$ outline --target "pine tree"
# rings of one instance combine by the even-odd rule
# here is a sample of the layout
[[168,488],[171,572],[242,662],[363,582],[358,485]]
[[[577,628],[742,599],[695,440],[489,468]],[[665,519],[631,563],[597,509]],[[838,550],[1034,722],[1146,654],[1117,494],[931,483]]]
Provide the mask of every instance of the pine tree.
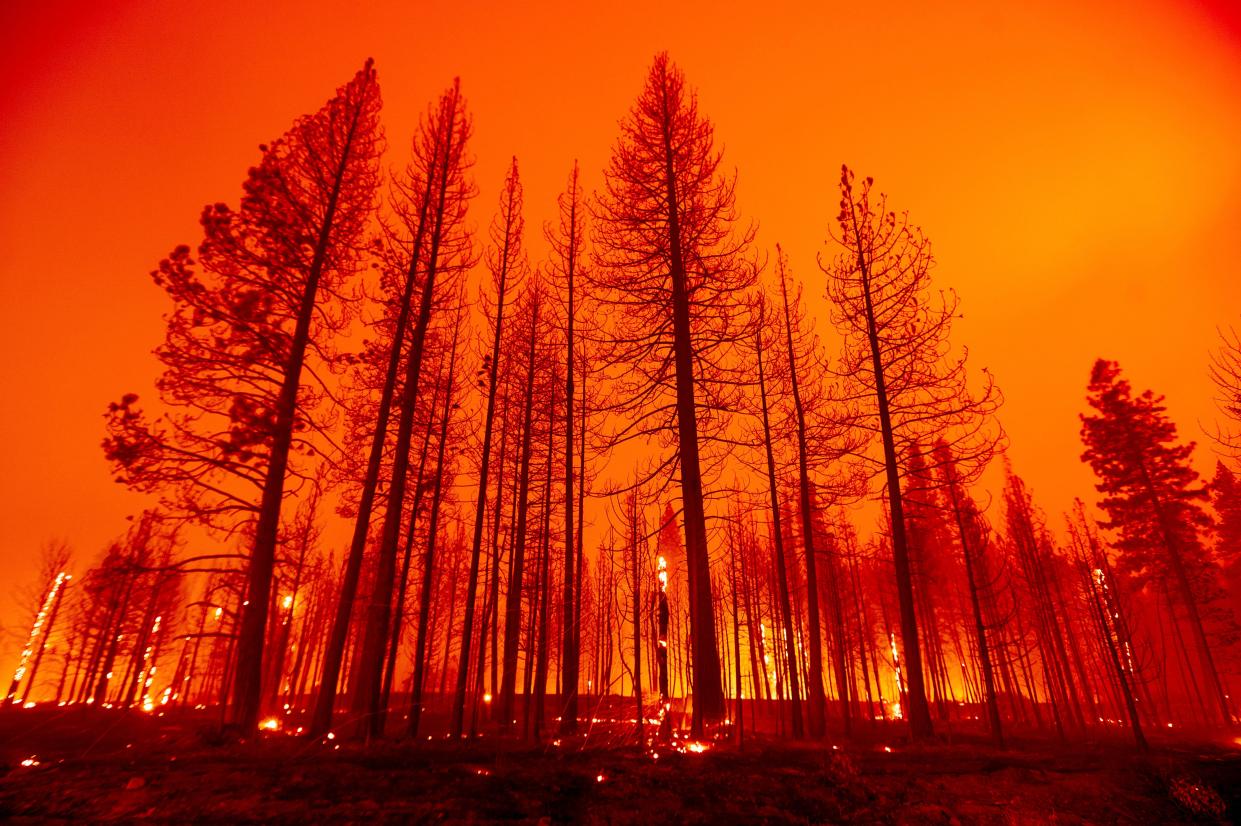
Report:
[[1217,389],[1216,403],[1221,413],[1228,422],[1227,426],[1218,428],[1213,437],[1219,446],[1234,462],[1241,461],[1241,415],[1241,337],[1235,329],[1230,327],[1226,330],[1219,329],[1220,347],[1210,356],[1209,375]]
[[[473,189],[465,174],[469,164],[465,150],[471,126],[456,81],[427,111],[411,144],[411,158],[403,173],[394,178],[390,200],[394,217],[380,246],[384,261],[382,285],[388,296],[382,325],[384,340],[371,348],[376,372],[381,363],[386,368],[375,379],[381,389],[376,403],[356,418],[363,432],[358,441],[369,440],[365,469],[356,481],[360,488],[351,542],[323,664],[323,672],[310,729],[312,736],[320,736],[330,729],[343,657],[354,609],[393,411],[400,412],[395,404],[403,355],[411,324],[425,335],[426,323],[420,322],[424,300],[415,301],[417,286],[423,286],[422,300],[434,297],[434,277],[427,279],[432,244],[436,247],[435,269],[452,270],[439,259],[470,258],[459,247],[469,244],[469,235],[458,230]],[[405,357],[407,369],[413,361]]]
[[[419,277],[420,294],[410,338],[399,405],[395,447],[371,600],[354,672],[356,676],[352,691],[355,711],[366,721],[369,737],[382,735],[385,713],[381,706],[381,677],[391,618],[397,556],[410,461],[410,450],[417,396],[424,378],[422,369],[429,327],[441,292],[451,292],[450,276],[468,269],[471,263],[470,233],[463,226],[472,187],[465,174],[469,164],[466,153],[471,126],[457,83],[441,97],[433,131],[443,136],[443,156],[434,168],[426,241],[428,247],[419,270],[420,256],[411,250],[409,269],[410,277]],[[415,183],[412,213],[421,211]],[[416,239],[417,225],[409,227]]]
[[980,388],[972,389],[967,381],[966,355],[950,356],[951,323],[957,315],[958,300],[952,291],[940,291],[938,299],[932,297],[930,240],[907,217],[889,210],[885,196],[873,197],[870,177],[855,190],[853,173],[842,165],[837,230],[833,237],[841,250],[831,261],[819,263],[828,277],[828,294],[833,302],[833,321],[846,340],[837,371],[866,406],[860,413],[859,425],[865,432],[879,435],[882,455],[874,461],[873,472],[884,478],[892,536],[893,569],[896,581],[910,727],[914,737],[929,737],[933,730],[926,694],[902,482],[911,448],[932,434],[947,440],[955,456],[962,460],[991,452],[1001,437],[989,418],[1002,401],[987,372]]
[[175,301],[164,346],[157,352],[166,369],[159,385],[162,399],[174,409],[167,418],[150,423],[136,407],[133,393],[109,409],[109,435],[104,450],[128,485],[173,494],[172,508],[209,525],[231,531],[244,526],[251,539],[231,695],[233,723],[245,732],[256,726],[262,695],[263,655],[279,529],[291,454],[305,448],[319,391],[302,387],[306,355],[327,350],[327,336],[348,320],[341,311],[340,288],[358,267],[360,238],[373,213],[381,144],[379,91],[373,64],[369,62],[316,113],[301,118],[279,139],[263,147],[259,164],[250,170],[239,210],[220,203],[205,208],[201,220],[204,236],[195,262],[186,246],[177,248],[154,275]]
[[1220,563],[1235,577],[1241,573],[1241,480],[1222,462],[1218,462],[1214,478],[1210,486],[1213,506],[1216,515],[1215,526],[1216,543],[1215,554]]
[[[755,353],[758,371],[759,392],[767,486],[770,508],[776,572],[777,598],[788,663],[796,663],[794,621],[790,599],[789,581],[778,491],[779,484],[774,456],[768,386],[763,354],[766,347],[764,340],[766,308],[765,300],[760,297],[758,323],[755,336]],[[810,669],[811,693],[817,695],[811,702],[818,705],[817,724],[812,723],[812,735],[822,736],[825,711],[825,698],[822,685],[821,665],[816,655]],[[791,729],[794,738],[802,738],[804,731],[798,670],[793,668],[789,669]],[[817,630],[812,627],[812,653],[816,651],[820,641]],[[813,622],[817,624],[817,608],[812,612]],[[804,437],[798,441],[800,448],[804,448]],[[807,489],[804,505],[809,502],[809,493]],[[808,538],[812,536],[812,531],[805,531]],[[813,549],[813,541],[808,547]]]
[[1117,362],[1098,359],[1092,369],[1087,400],[1094,413],[1082,416],[1083,461],[1089,462],[1099,480],[1095,488],[1104,495],[1098,506],[1109,516],[1102,526],[1116,532],[1121,569],[1139,581],[1164,581],[1179,600],[1187,616],[1219,716],[1225,723],[1232,721],[1229,706],[1202,620],[1203,597],[1213,573],[1213,564],[1199,537],[1211,522],[1200,505],[1208,497],[1190,463],[1194,443],[1179,443],[1176,425],[1167,417],[1162,397],[1148,390],[1135,397]]
[[612,441],[663,439],[676,453],[655,463],[648,479],[675,465],[680,479],[689,589],[694,683],[693,735],[701,737],[706,719],[719,719],[725,712],[708,552],[702,453],[705,441],[724,426],[738,386],[723,378],[737,341],[745,327],[745,295],[755,281],[754,267],[742,258],[753,236],[752,228],[735,235],[734,179],[722,173],[710,122],[699,113],[696,98],[666,54],[658,54],[651,68],[642,94],[621,127],[594,216],[597,264],[591,279],[600,301],[614,310],[617,327],[609,360],[614,367],[614,402],[609,409],[629,420]]
[[[472,540],[456,686],[451,715],[450,734],[458,739],[464,732],[464,714],[470,669],[470,657],[475,621],[476,598],[479,578],[495,417],[499,371],[506,305],[526,272],[527,262],[523,248],[524,223],[522,190],[517,160],[513,157],[500,196],[499,209],[491,224],[490,232],[491,242],[486,261],[494,283],[491,351],[484,359],[487,393]],[[498,572],[493,572],[493,594],[498,586]],[[492,599],[491,616],[497,613],[497,601]]]
[[986,585],[984,578],[985,567],[981,563],[987,546],[988,532],[981,512],[966,487],[966,482],[947,444],[941,441],[934,446],[935,463],[941,476],[951,517],[956,526],[958,541],[965,567],[979,663],[984,681],[984,697],[990,729],[996,745],[1002,748],[1004,743],[993,664],[993,645],[990,640],[982,606],[982,593]]
[[562,605],[562,642],[560,659],[563,705],[559,729],[564,734],[576,733],[580,647],[576,605],[578,598],[574,571],[578,538],[582,526],[579,519],[575,529],[574,510],[578,505],[574,495],[575,482],[574,453],[577,422],[574,416],[577,349],[581,346],[577,332],[577,318],[580,302],[580,285],[585,258],[585,225],[586,211],[580,183],[578,166],[575,161],[569,177],[567,189],[558,197],[559,223],[554,231],[549,223],[544,231],[554,254],[549,268],[557,287],[563,286],[564,302],[565,365],[564,512],[565,556]]

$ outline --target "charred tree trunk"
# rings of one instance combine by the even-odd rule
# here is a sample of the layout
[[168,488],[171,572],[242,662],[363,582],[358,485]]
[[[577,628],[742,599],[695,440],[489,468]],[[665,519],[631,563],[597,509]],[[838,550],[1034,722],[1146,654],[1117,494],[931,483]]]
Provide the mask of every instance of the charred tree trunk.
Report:
[[919,638],[899,466],[887,389],[887,381],[871,294],[869,265],[863,253],[864,243],[855,216],[854,233],[859,246],[858,266],[863,275],[866,324],[884,457],[893,549],[893,563],[896,582],[901,633],[905,651],[905,689],[911,735],[917,740],[933,736],[933,725],[926,698],[921,650]]
[[439,252],[443,231],[452,146],[457,99],[454,95],[445,114],[444,159],[436,185],[435,208],[427,266],[423,279],[418,313],[407,358],[401,409],[386,511],[382,529],[374,589],[363,633],[353,692],[355,709],[366,723],[365,733],[368,738],[381,737],[383,733],[386,715],[381,705],[381,678],[391,616],[397,552],[409,466],[414,414],[421,376],[426,336],[431,320]]
[[507,727],[513,723],[513,708],[516,683],[524,562],[529,504],[530,471],[533,431],[533,414],[538,316],[538,304],[536,299],[531,308],[532,314],[528,350],[528,365],[524,401],[522,444],[518,485],[517,520],[505,612],[503,664],[503,674],[499,701],[500,723]]
[[703,489],[699,453],[695,390],[693,341],[691,331],[688,279],[683,259],[678,200],[670,131],[664,130],[665,184],[668,209],[668,244],[671,254],[671,271],[676,401],[682,499],[686,540],[687,574],[690,597],[694,708],[690,731],[694,737],[703,737],[706,720],[718,720],[724,713],[724,700],[711,594]]
[[[275,423],[247,577],[246,599],[242,604],[232,691],[232,723],[243,732],[253,731],[257,725],[261,702],[264,635],[277,545],[284,486],[297,411],[297,399],[319,284],[329,255],[330,242],[345,174],[354,156],[354,142],[365,105],[355,102],[339,161],[332,173],[334,177],[313,251],[275,411]],[[376,81],[369,59],[363,75],[368,85]]]
[[[482,537],[485,519],[490,455],[493,433],[497,381],[510,260],[509,251],[514,245],[514,236],[520,219],[516,212],[519,207],[514,203],[511,190],[505,217],[505,228],[500,271],[498,275],[496,321],[490,357],[487,400],[471,550],[470,572],[467,581],[465,609],[456,686],[451,716],[450,733],[454,738],[460,738],[464,729],[464,713],[470,666],[471,641],[474,630],[476,599],[481,556]],[[516,175],[516,160],[514,159],[511,175]]]
[[410,737],[417,736],[422,708],[422,701],[427,663],[427,643],[435,565],[435,550],[440,518],[445,457],[453,400],[458,342],[463,319],[460,307],[455,321],[447,374],[444,379],[444,398],[439,429],[435,479],[432,493],[430,522],[422,567],[423,572],[420,597],[408,731]]
[[965,566],[978,648],[978,656],[983,676],[985,700],[991,732],[997,746],[1004,748],[1003,732],[996,691],[992,659],[988,642],[986,625],[983,618],[975,569],[975,557],[970,541],[970,533],[966,530],[965,517],[954,480],[949,479],[948,490]]
[[[758,368],[764,444],[772,522],[772,539],[775,547],[776,567],[780,613],[785,635],[786,653],[789,662],[796,662],[795,643],[780,511],[767,396],[761,332],[756,334],[756,349]],[[799,684],[796,668],[790,671],[790,713],[792,736],[799,739],[804,735]],[[812,735],[821,736],[823,732],[815,730],[812,720]],[[812,664],[812,684],[815,678]],[[822,685],[819,679],[819,690],[821,695]],[[821,704],[819,713],[824,712]]]

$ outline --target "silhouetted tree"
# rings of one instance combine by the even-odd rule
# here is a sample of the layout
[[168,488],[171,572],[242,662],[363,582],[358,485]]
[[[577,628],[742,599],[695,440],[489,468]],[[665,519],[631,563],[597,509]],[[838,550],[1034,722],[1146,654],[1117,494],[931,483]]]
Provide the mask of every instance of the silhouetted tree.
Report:
[[932,735],[932,724],[927,704],[901,484],[902,463],[912,445],[932,433],[947,439],[954,454],[963,459],[992,449],[1000,436],[988,427],[988,416],[1001,402],[987,372],[982,387],[973,390],[967,385],[966,355],[951,356],[949,337],[959,302],[952,291],[941,291],[937,298],[930,295],[932,258],[929,240],[907,218],[888,209],[885,195],[872,200],[870,177],[856,190],[852,171],[842,165],[837,233],[832,234],[841,251],[827,263],[820,259],[820,266],[828,276],[828,295],[833,303],[833,321],[844,337],[844,349],[836,371],[850,383],[853,397],[869,406],[859,414],[858,425],[865,433],[879,436],[883,454],[875,463],[875,473],[883,473],[892,535],[892,548],[904,657],[910,728],[915,738]]
[[[470,164],[466,152],[472,125],[460,94],[459,85],[455,85],[441,97],[433,131],[443,135],[443,155],[435,169],[426,239],[428,247],[421,262],[418,255],[410,253],[409,274],[420,277],[419,299],[405,364],[387,504],[382,525],[372,592],[354,671],[356,677],[352,690],[355,711],[366,718],[369,737],[382,736],[385,716],[381,703],[381,682],[385,651],[389,637],[399,540],[404,522],[405,491],[408,482],[416,401],[423,378],[424,352],[439,289],[452,288],[446,277],[465,271],[472,264],[470,232],[463,226],[473,187],[466,174]],[[418,202],[418,172],[414,170],[410,190],[415,199],[404,213],[412,216],[421,212]],[[417,224],[403,228],[417,241]]]
[[1123,699],[1123,704],[1137,747],[1147,750],[1147,741],[1144,734],[1136,702],[1131,670],[1126,668],[1120,652],[1126,644],[1119,607],[1114,594],[1107,593],[1113,588],[1105,568],[1107,564],[1095,535],[1085,516],[1083,504],[1077,499],[1073,515],[1069,522],[1069,534],[1076,555],[1081,576],[1096,623],[1096,627],[1104,643],[1113,677]]
[[516,521],[504,617],[503,675],[498,703],[501,724],[507,726],[513,722],[513,707],[517,681],[518,651],[525,570],[532,474],[531,470],[536,422],[535,417],[536,383],[540,370],[540,318],[546,299],[544,286],[537,274],[529,284],[518,309],[520,324],[524,335],[525,363],[522,396],[521,444],[517,486]]
[[1219,329],[1220,346],[1218,350],[1210,355],[1209,374],[1217,389],[1216,403],[1220,411],[1229,423],[1226,427],[1216,429],[1214,438],[1222,450],[1235,461],[1241,461],[1241,337],[1233,327],[1226,330]]
[[704,720],[720,718],[725,712],[710,574],[701,450],[708,428],[719,427],[730,404],[724,376],[734,344],[744,332],[745,294],[755,282],[754,268],[742,258],[754,231],[735,233],[734,178],[722,174],[710,122],[700,115],[695,96],[665,53],[656,56],[639,99],[621,126],[621,133],[605,175],[605,187],[594,214],[598,269],[591,275],[600,299],[614,311],[616,328],[610,362],[625,371],[615,382],[615,401],[609,409],[629,419],[614,440],[662,438],[674,446],[674,455],[655,465],[655,474],[675,464],[679,472],[685,528],[694,675],[693,735],[702,735]]
[[[561,690],[563,697],[560,731],[568,735],[576,731],[580,645],[578,637],[574,570],[576,550],[574,511],[578,505],[574,492],[574,451],[577,422],[574,417],[575,393],[576,351],[580,344],[576,333],[577,311],[577,289],[585,260],[585,207],[580,186],[578,165],[575,161],[565,192],[558,197],[559,223],[554,231],[550,224],[544,229],[553,253],[549,269],[553,279],[564,291],[565,366],[564,513],[565,555],[562,608]],[[576,529],[579,533],[582,529],[579,519]]]
[[[328,306],[356,267],[358,242],[373,210],[380,142],[380,96],[371,61],[318,112],[298,119],[290,130],[263,150],[259,164],[250,170],[239,210],[220,204],[204,209],[198,259],[207,281],[197,275],[187,247],[179,247],[154,276],[175,301],[165,343],[157,352],[166,369],[159,383],[162,398],[175,408],[165,423],[148,423],[135,407],[132,393],[110,408],[105,452],[124,481],[138,488],[171,490],[177,506],[210,525],[229,515],[253,531],[232,688],[232,722],[245,731],[256,726],[262,694],[263,653],[282,504],[294,436],[307,428],[315,393],[299,393],[308,350],[325,348],[325,334],[345,320]],[[220,481],[221,476],[245,482],[241,492]]]
[[[412,141],[411,157],[402,174],[394,178],[389,200],[393,219],[385,228],[383,287],[391,298],[386,302],[385,339],[375,354],[376,362],[386,363],[377,404],[363,416],[373,426],[354,522],[354,528],[324,659],[320,686],[310,727],[311,736],[320,736],[330,729],[342,662],[356,598],[396,392],[400,381],[400,368],[412,317],[418,332],[425,338],[428,321],[422,321],[423,305],[435,295],[435,277],[428,278],[430,247],[435,243],[438,260],[441,247],[460,254],[454,247],[468,242],[468,232],[463,239],[459,226],[473,188],[466,175],[470,164],[465,151],[471,126],[457,81],[427,110]],[[415,290],[421,285],[420,301],[414,302]],[[405,356],[406,374],[413,359]],[[438,231],[439,239],[430,239]]]
[[980,562],[988,542],[987,528],[980,510],[966,488],[966,482],[974,480],[984,465],[978,465],[970,475],[973,479],[964,475],[946,443],[939,440],[934,447],[934,460],[942,480],[952,519],[956,526],[958,542],[966,572],[979,664],[982,672],[984,698],[990,729],[996,745],[1004,747],[1003,729],[999,709],[991,646],[982,606],[982,592],[985,587],[984,569]]
[[[755,352],[758,371],[759,392],[768,493],[770,502],[772,531],[777,578],[777,594],[788,663],[796,663],[796,657],[794,625],[791,605],[778,490],[779,483],[775,464],[768,398],[767,381],[763,355],[768,344],[764,339],[766,309],[764,300],[760,298],[759,316],[755,334]],[[795,738],[801,738],[804,732],[798,672],[798,668],[790,668],[789,673],[790,720],[792,733]],[[821,671],[814,671],[819,660],[816,656],[810,671],[812,680],[818,678],[819,725],[823,722],[825,699],[823,695]],[[815,731],[812,725],[812,732],[821,737],[822,731]],[[818,640],[817,632],[812,639]]]
[[826,583],[833,625],[834,669],[845,735],[851,733],[851,705],[848,698],[844,622],[838,562],[834,547],[816,547],[814,518],[815,508],[832,504],[826,498],[834,499],[849,486],[849,476],[838,469],[836,489],[813,483],[811,475],[815,465],[837,462],[858,447],[846,438],[846,422],[836,401],[827,397],[822,381],[825,369],[817,341],[806,328],[800,284],[790,289],[787,257],[777,245],[776,275],[780,292],[782,332],[779,348],[783,351],[782,377],[791,403],[790,437],[796,447],[797,490],[806,573],[806,592],[809,660],[807,677],[810,735],[821,738],[826,732],[826,699],[823,686],[819,561],[820,551],[826,564]]
[[476,596],[479,575],[494,423],[498,369],[501,356],[504,314],[510,292],[516,288],[524,275],[527,265],[523,245],[522,189],[515,156],[507,173],[501,193],[499,210],[492,222],[490,232],[491,244],[487,253],[487,265],[492,277],[495,288],[491,353],[485,358],[483,366],[487,373],[487,398],[483,426],[484,436],[479,460],[478,489],[475,511],[469,574],[465,594],[465,609],[456,686],[449,733],[459,738],[464,730],[464,712],[470,667],[471,642],[474,629]]
[[1104,495],[1098,506],[1109,516],[1103,527],[1116,532],[1121,567],[1128,573],[1143,580],[1155,579],[1167,584],[1169,591],[1176,594],[1189,620],[1214,703],[1223,722],[1231,722],[1231,712],[1200,614],[1205,590],[1209,587],[1214,567],[1197,533],[1210,523],[1200,504],[1207,496],[1189,462],[1195,443],[1179,444],[1176,426],[1167,416],[1162,399],[1148,390],[1135,397],[1116,362],[1099,359],[1092,368],[1087,400],[1094,413],[1082,416],[1083,461],[1089,462],[1099,480],[1096,489]]
[[449,352],[447,372],[444,379],[444,387],[432,496],[431,517],[422,564],[422,576],[414,658],[414,666],[409,723],[410,737],[417,735],[422,706],[423,683],[427,665],[427,638],[436,563],[436,544],[444,487],[446,456],[452,412],[457,406],[455,399],[459,383],[457,375],[458,344],[464,321],[463,302],[458,299],[458,307],[452,328],[452,342]]

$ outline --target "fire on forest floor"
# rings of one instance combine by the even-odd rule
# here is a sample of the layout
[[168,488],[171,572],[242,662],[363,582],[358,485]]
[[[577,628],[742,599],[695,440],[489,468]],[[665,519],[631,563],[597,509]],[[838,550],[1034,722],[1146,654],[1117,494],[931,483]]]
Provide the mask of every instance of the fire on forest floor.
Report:
[[389,742],[366,747],[341,737],[312,741],[285,734],[261,734],[244,742],[217,743],[203,715],[159,718],[129,712],[0,710],[0,819],[82,821],[152,819],[159,822],[494,821],[618,823],[699,822],[1108,823],[1226,822],[1241,812],[1241,745],[1228,741],[1216,745],[1163,742],[1144,757],[1120,742],[1062,744],[1034,738],[1021,739],[1001,752],[968,735],[923,745],[909,745],[896,727],[876,729],[859,738],[796,743],[770,738],[749,738],[741,749],[721,740],[621,746],[619,732],[604,745],[582,745],[582,737],[548,738],[539,746],[493,735],[458,744],[438,737],[413,743]]

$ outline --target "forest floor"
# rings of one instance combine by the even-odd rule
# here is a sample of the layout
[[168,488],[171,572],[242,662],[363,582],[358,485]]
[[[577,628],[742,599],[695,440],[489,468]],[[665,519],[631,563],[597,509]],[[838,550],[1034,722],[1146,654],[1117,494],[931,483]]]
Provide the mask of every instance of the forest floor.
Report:
[[1229,822],[1241,814],[1241,742],[1229,739],[1213,744],[1160,741],[1143,756],[1121,741],[1063,744],[1029,737],[1000,751],[967,734],[926,744],[910,745],[893,729],[872,728],[865,737],[809,744],[753,736],[741,747],[713,741],[701,753],[687,747],[609,745],[600,733],[535,746],[489,735],[461,744],[440,737],[413,743],[387,742],[367,747],[337,738],[312,741],[276,732],[241,742],[223,743],[212,737],[205,713],[165,717],[99,709],[0,709],[0,819],[15,822],[82,821],[246,823],[356,822],[703,823],[1168,823]]

